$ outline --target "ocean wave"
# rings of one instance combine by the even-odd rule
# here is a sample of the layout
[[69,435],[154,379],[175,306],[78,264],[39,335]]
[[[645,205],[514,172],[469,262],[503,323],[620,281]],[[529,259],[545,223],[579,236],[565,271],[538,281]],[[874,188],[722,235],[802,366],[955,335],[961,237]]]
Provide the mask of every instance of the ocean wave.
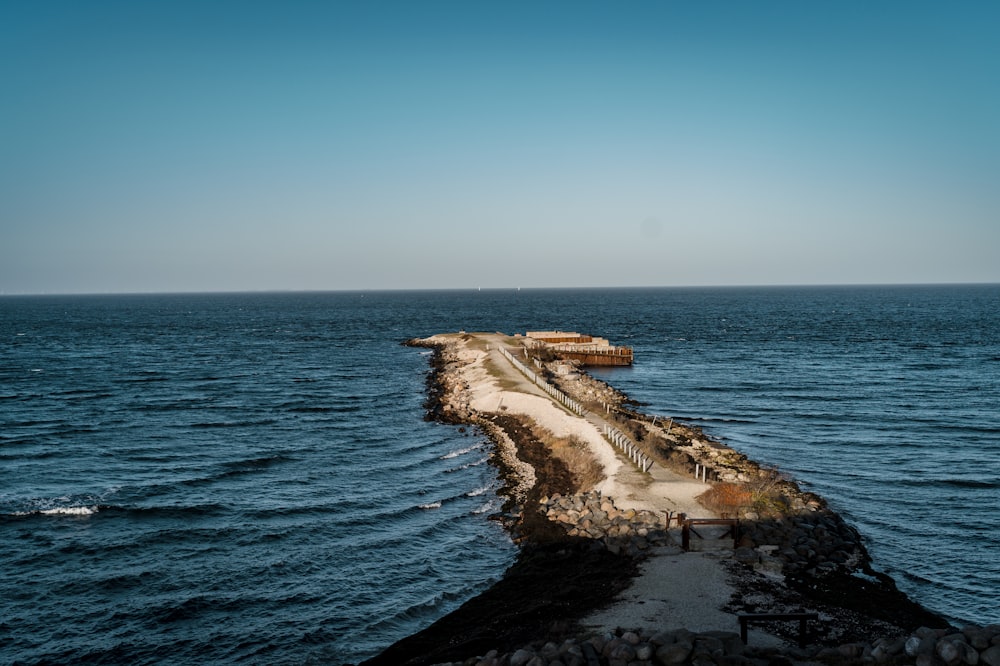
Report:
[[469,586],[470,589],[462,589],[454,591],[438,591],[430,596],[410,605],[402,610],[391,614],[381,619],[367,628],[366,632],[378,633],[400,624],[420,619],[429,615],[443,604],[456,602],[465,598],[474,590],[474,586]]
[[96,513],[100,510],[98,506],[79,506],[75,507],[63,507],[44,510],[39,511],[38,513],[44,515],[60,515],[83,516],[88,516]]
[[462,500],[475,496],[477,496],[472,494],[477,492],[475,490],[470,492],[464,492],[439,499],[435,501],[424,503],[418,506],[418,508],[425,509],[434,509],[441,508],[443,505]]
[[901,485],[917,487],[936,486],[975,489],[989,489],[1000,488],[1000,480],[994,479],[941,478],[942,479],[908,479],[900,482]]
[[167,518],[180,518],[189,519],[195,517],[205,517],[226,513],[231,510],[228,506],[218,503],[204,503],[206,504],[150,506],[99,505],[99,509],[103,512],[111,514],[122,514],[134,517]]
[[467,463],[463,465],[445,470],[445,473],[453,473],[465,470],[470,468],[479,466],[489,461],[489,457],[483,457],[483,458]]
[[129,377],[119,380],[124,383],[143,383],[162,382],[169,381],[170,377],[167,376],[155,371],[148,371],[149,375],[143,376]]
[[116,397],[116,394],[106,391],[100,391],[88,389],[69,389],[64,391],[53,392],[51,395],[58,398],[79,399],[98,399]]
[[474,497],[482,495],[490,491],[492,487],[491,485],[485,485],[466,493],[466,497]]
[[156,506],[144,507],[109,504],[72,503],[62,506],[14,509],[0,515],[15,518],[26,518],[42,516],[76,516],[81,517],[99,515],[110,517],[117,516],[125,516],[133,518],[176,519],[189,520],[193,518],[217,515],[228,512],[229,508],[224,505],[211,503],[182,506]]
[[241,460],[231,462],[223,463],[222,467],[227,470],[226,474],[233,473],[242,473],[262,470],[269,468],[274,465],[292,461],[294,458],[281,454],[266,456],[262,456]]
[[[283,463],[294,461],[296,458],[280,454],[264,456],[220,463],[204,469],[173,470],[168,466],[165,470],[175,475],[182,473],[190,476],[173,480],[165,480],[140,487],[146,497],[171,493],[176,489],[197,488],[211,485],[247,475],[263,472]],[[171,455],[152,456],[146,455],[133,458],[149,462],[176,463],[178,457]]]
[[20,498],[9,496],[0,498],[0,516],[20,517],[33,516],[89,516],[99,512],[104,502],[118,491],[119,487],[111,487],[99,493],[68,494],[57,496],[25,498]]
[[496,502],[493,500],[489,500],[477,508],[471,511],[471,515],[480,515],[486,513],[492,512],[496,507]]
[[260,420],[244,420],[198,422],[190,424],[190,428],[199,428],[203,429],[212,428],[225,428],[248,427],[274,425],[277,421],[274,419],[262,419]]
[[92,506],[75,506],[59,507],[48,509],[41,509],[30,511],[16,511],[6,514],[13,517],[19,517],[39,515],[52,516],[89,516],[95,514],[101,509],[98,505]]
[[360,408],[356,407],[352,407],[341,410],[327,406],[315,406],[304,405],[300,406],[293,406],[287,407],[288,411],[295,413],[328,413],[340,411],[359,411]]
[[167,602],[156,608],[151,608],[147,611],[150,617],[163,624],[169,624],[197,619],[202,619],[207,615],[227,611],[244,603],[240,600],[229,600],[201,595],[197,595],[180,602]]
[[448,453],[440,457],[443,460],[452,459],[471,452],[482,448],[483,444],[478,442],[477,444],[470,446],[454,451]]
[[[336,505],[322,505],[311,504],[307,505],[254,509],[244,511],[243,514],[255,520],[268,520],[278,518],[304,517],[328,515],[332,514],[335,518],[343,515],[346,507],[342,504]],[[389,518],[397,512],[387,512],[382,516],[383,520]],[[358,519],[357,523],[362,524],[363,520]],[[362,514],[359,518],[369,518]]]
[[341,404],[342,397],[332,397],[334,404],[328,404],[332,398],[326,396],[322,397],[304,395],[293,397],[297,398],[283,403],[278,408],[293,413],[308,414],[312,413],[323,414],[331,413],[344,414],[352,414],[368,409],[365,405],[355,403]]

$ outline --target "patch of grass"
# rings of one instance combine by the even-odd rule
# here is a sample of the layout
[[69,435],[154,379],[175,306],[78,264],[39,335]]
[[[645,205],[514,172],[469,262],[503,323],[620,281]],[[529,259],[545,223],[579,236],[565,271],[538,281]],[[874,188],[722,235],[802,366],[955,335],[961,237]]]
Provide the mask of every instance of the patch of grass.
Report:
[[467,334],[461,337],[465,342],[468,348],[480,351],[485,351],[488,344],[486,340],[480,337],[476,337]]
[[604,480],[605,476],[603,467],[583,440],[573,435],[566,437],[558,437],[550,431],[540,426],[528,417],[522,417],[523,424],[530,429],[534,437],[547,448],[553,457],[559,460],[566,466],[573,478],[573,483],[577,492],[591,489]]
[[497,381],[499,388],[506,391],[517,391],[519,388],[519,383],[517,379],[513,379],[506,373],[491,359],[488,357],[484,363],[484,367],[488,375]]

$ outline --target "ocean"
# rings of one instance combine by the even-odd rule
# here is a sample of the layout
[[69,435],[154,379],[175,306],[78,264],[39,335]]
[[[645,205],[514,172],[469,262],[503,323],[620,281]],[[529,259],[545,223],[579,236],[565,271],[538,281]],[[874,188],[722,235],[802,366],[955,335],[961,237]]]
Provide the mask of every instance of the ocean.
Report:
[[917,601],[957,622],[1000,623],[1000,285],[956,286],[590,289],[0,297],[0,663],[356,663],[439,618],[496,581],[515,556],[515,547],[492,515],[500,509],[496,471],[488,464],[489,442],[479,431],[423,421],[429,351],[402,346],[406,339],[456,331],[578,330],[635,347],[635,366],[592,372],[642,403],[640,410],[700,425],[710,435],[779,470],[823,497],[864,535],[876,564]]

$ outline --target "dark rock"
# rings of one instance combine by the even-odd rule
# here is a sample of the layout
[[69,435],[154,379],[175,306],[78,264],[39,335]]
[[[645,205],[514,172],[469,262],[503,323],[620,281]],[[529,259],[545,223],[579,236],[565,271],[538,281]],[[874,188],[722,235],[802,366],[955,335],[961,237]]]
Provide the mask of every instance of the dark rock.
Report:
[[979,656],[981,663],[987,666],[1000,666],[1000,645],[992,645],[981,652]]
[[693,650],[693,644],[685,639],[665,645],[656,650],[656,658],[665,666],[674,666],[685,662]]

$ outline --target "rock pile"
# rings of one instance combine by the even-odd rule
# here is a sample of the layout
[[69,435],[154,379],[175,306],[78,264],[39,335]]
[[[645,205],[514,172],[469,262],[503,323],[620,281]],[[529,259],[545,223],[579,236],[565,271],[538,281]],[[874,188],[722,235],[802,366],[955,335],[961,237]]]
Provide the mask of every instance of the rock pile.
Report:
[[587,638],[568,639],[559,644],[552,642],[538,642],[504,654],[496,650],[458,662],[447,662],[438,666],[697,666],[763,666],[809,662],[841,665],[858,664],[914,664],[918,666],[1000,666],[1000,624],[983,627],[971,625],[962,629],[938,630],[921,628],[908,637],[880,639],[873,644],[851,643],[835,647],[803,649],[745,646],[737,633],[719,631],[696,633],[683,629],[666,631],[638,630],[621,630]]
[[451,340],[430,339],[413,339],[406,342],[407,346],[429,348],[435,352],[431,360],[432,369],[427,381],[426,419],[447,423],[459,424],[471,422],[474,413],[470,405],[470,387],[463,379],[460,370],[469,360],[463,356],[457,341]]
[[663,522],[655,512],[630,509],[622,510],[617,508],[610,497],[604,497],[598,490],[569,496],[554,495],[540,499],[539,509],[550,520],[563,526],[569,536],[589,538],[602,543],[614,554],[623,554],[634,557],[640,556],[653,547],[669,545],[672,541]]
[[867,563],[869,559],[858,532],[838,515],[827,510],[810,513],[802,513],[782,518],[741,522],[741,536],[735,559],[754,565],[759,569],[780,571],[788,575],[805,574],[816,578],[840,570],[852,570]]
[[533,644],[509,653],[490,652],[483,656],[452,663],[446,666],[679,666],[686,664],[733,666],[768,666],[776,653],[775,649],[754,648],[743,645],[738,634],[729,632],[708,632],[698,634],[682,629],[672,631],[620,630],[584,639],[569,639],[559,644],[552,642]]
[[919,666],[975,666],[980,663],[986,666],[1000,666],[1000,625],[981,626],[968,625],[963,628],[935,629],[922,627],[908,637],[879,639],[872,644],[856,643],[821,649],[815,655],[816,660],[832,663],[842,663],[915,664]]

